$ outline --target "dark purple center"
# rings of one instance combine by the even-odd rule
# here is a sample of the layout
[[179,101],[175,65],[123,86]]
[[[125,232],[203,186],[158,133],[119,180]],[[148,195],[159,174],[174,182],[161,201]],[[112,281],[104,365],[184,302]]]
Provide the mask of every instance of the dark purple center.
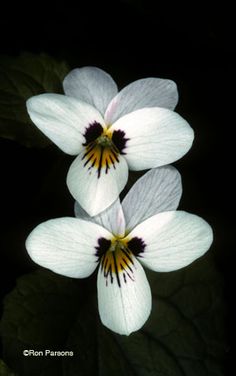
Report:
[[109,249],[111,245],[111,241],[104,238],[99,238],[98,241],[98,246],[95,247],[96,251],[96,256],[99,258],[101,258]]
[[113,133],[112,137],[112,141],[118,150],[119,150],[120,154],[126,154],[122,151],[125,149],[127,141],[130,139],[126,138],[125,137],[125,132],[120,130],[115,130]]
[[136,256],[140,256],[140,254],[144,252],[146,245],[143,239],[138,237],[133,237],[127,244],[127,245],[131,252]]
[[95,121],[94,123],[89,125],[86,129],[84,135],[86,142],[82,145],[84,146],[88,146],[91,142],[95,141],[98,137],[102,135],[103,131],[103,128],[100,123],[99,123]]
[[[86,141],[83,145],[83,146],[87,146],[95,141],[101,136],[103,132],[103,128],[101,124],[95,121],[86,128],[84,135]],[[112,143],[120,154],[125,154],[124,150],[126,146],[126,144],[129,139],[125,137],[125,132],[120,130],[115,130],[112,135],[111,139]]]

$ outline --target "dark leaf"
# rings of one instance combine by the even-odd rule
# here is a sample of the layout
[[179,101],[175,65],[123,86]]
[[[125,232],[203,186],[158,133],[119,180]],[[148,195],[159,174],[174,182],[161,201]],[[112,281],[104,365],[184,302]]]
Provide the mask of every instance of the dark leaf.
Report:
[[17,376],[16,374],[10,371],[10,370],[3,361],[3,360],[0,359],[0,375],[3,376]]
[[16,58],[1,56],[0,59],[0,136],[16,141],[28,147],[43,147],[52,142],[44,136],[31,121],[26,110],[26,100],[31,96],[47,92],[58,93],[62,93],[62,81],[69,69],[64,62],[59,62],[46,55],[24,54]]
[[[224,335],[221,280],[209,256],[182,270],[170,273],[161,273],[147,272],[153,295],[153,306],[150,318],[142,329],[128,337],[117,335],[105,328],[100,322],[97,311],[95,278],[87,280],[75,280],[62,277],[46,271],[41,271],[20,278],[16,288],[6,299],[4,313],[1,324],[4,354],[4,359],[19,375],[50,376],[98,375],[109,376],[155,375],[160,376],[223,376],[223,363],[225,352],[225,340]],[[23,349],[45,350],[45,349],[73,351],[74,355],[65,357],[22,357]],[[92,281],[92,290],[86,290]]]

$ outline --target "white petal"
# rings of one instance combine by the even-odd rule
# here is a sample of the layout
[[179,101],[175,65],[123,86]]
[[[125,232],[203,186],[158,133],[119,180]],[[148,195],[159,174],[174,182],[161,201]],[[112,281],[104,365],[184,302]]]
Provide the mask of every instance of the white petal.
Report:
[[208,250],[212,242],[213,238],[212,230],[208,223],[198,216],[182,211],[171,211],[158,214],[148,219],[139,225],[129,234],[129,238],[137,237],[142,239],[146,245],[143,253],[140,253],[139,259],[144,265],[153,270],[163,272],[167,272],[179,269],[188,265],[201,256]]
[[115,165],[110,164],[107,173],[105,167],[101,169],[100,175],[98,175],[99,169],[88,164],[85,165],[85,160],[83,159],[84,153],[81,153],[72,164],[67,175],[67,184],[71,194],[79,203],[82,207],[89,215],[94,216],[104,210],[116,200],[126,184],[128,177],[128,168],[125,159],[119,155],[119,162],[115,162]]
[[125,133],[124,137],[128,139],[124,151],[126,159],[131,170],[139,170],[157,167],[174,162],[183,156],[190,148],[192,144],[194,135],[192,129],[189,125],[181,116],[174,112],[167,109],[154,107],[156,108],[147,108],[135,111],[121,118],[112,125],[111,130],[119,130]]
[[110,263],[108,261],[104,271],[104,264],[101,263],[99,269],[97,282],[98,294],[98,307],[101,320],[104,325],[113,331],[119,334],[128,335],[133,332],[139,330],[144,324],[150,315],[151,307],[151,290],[144,271],[139,262],[133,256],[130,268],[124,269],[119,271],[119,261],[116,257],[117,271],[108,271],[110,265],[110,270],[114,270],[114,261],[112,257],[115,252],[111,252]]
[[110,103],[108,107],[105,115],[105,119],[107,124],[111,124],[119,118],[129,113],[142,108],[149,107],[162,107],[167,108],[173,110],[178,102],[178,95],[177,88],[175,82],[167,79],[153,78],[147,78],[138,80],[132,83],[127,86],[116,95]]
[[107,107],[112,98],[116,95],[117,91],[117,86],[110,75],[98,68],[94,67],[85,67],[72,70],[65,78],[63,84],[64,90],[66,95],[74,97],[82,101],[86,102],[97,108],[103,115]]
[[152,169],[140,178],[133,186],[123,200],[122,205],[126,222],[126,231],[130,232],[133,228],[146,219],[161,212],[175,210],[178,206],[182,192],[182,188],[181,177],[178,171],[173,166],[164,166],[156,169]]
[[96,223],[107,229],[109,231],[116,236],[123,237],[125,234],[125,220],[123,212],[119,197],[116,201],[105,210],[99,214],[93,217],[89,216],[87,212],[81,207],[77,201],[75,202],[75,206],[74,208],[76,217],[85,220]]
[[73,98],[70,98],[64,95],[54,94],[42,94],[30,98],[27,102],[27,109],[31,119],[37,127],[61,149],[66,153],[72,155],[77,155],[82,149],[82,144],[85,140],[84,135],[85,129],[96,121],[102,125],[104,125],[104,121],[99,112],[89,104],[81,102]]
[[98,245],[99,247],[98,239],[103,238],[110,240],[112,235],[105,229],[93,223],[74,218],[60,218],[47,221],[39,225],[31,232],[26,241],[26,247],[29,254],[34,262],[59,274],[70,277],[79,278],[84,278],[88,276],[94,271],[98,264],[98,258],[96,255]]

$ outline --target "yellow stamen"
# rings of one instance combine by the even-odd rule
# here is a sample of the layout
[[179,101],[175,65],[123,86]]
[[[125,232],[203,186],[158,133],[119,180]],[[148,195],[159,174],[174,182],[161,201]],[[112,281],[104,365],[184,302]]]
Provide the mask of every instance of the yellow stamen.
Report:
[[134,281],[134,263],[133,256],[132,252],[128,248],[127,244],[127,240],[117,238],[113,238],[110,248],[103,256],[101,260],[101,266],[104,277],[108,280],[109,275],[111,283],[113,283],[113,277],[115,274],[117,281],[118,285],[121,286],[120,277],[124,276],[123,277],[125,284],[128,278]]
[[113,144],[111,140],[112,132],[108,129],[104,129],[103,133],[97,140],[92,142],[86,146],[86,150],[81,160],[85,160],[84,167],[88,165],[88,169],[95,167],[98,172],[98,177],[100,177],[102,169],[105,169],[106,174],[111,166],[116,167],[116,163],[119,163],[119,152]]

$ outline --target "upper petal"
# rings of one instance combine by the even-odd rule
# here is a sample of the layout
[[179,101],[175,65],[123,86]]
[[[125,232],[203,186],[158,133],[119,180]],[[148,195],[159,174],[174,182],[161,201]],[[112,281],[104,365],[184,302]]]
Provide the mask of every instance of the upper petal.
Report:
[[108,255],[108,261],[101,262],[98,273],[97,283],[98,293],[98,307],[101,320],[104,325],[113,331],[119,334],[128,335],[133,332],[139,330],[144,324],[150,315],[151,307],[151,290],[144,271],[139,262],[132,255],[132,263],[127,267],[123,266],[123,269],[119,264],[123,262],[119,258],[115,256],[115,252],[110,252]]
[[182,211],[170,211],[155,215],[137,226],[129,235],[129,238],[141,238],[145,245],[143,251],[138,257],[144,265],[153,270],[163,272],[167,272],[179,269],[188,265],[201,256],[209,249],[213,239],[212,229],[207,222],[198,216]]
[[192,144],[194,135],[192,129],[186,121],[179,115],[175,112],[162,108],[146,108],[135,111],[121,118],[112,125],[111,130],[118,130],[124,133],[124,137],[127,139],[124,151],[126,159],[131,170],[139,170],[153,168],[174,162],[183,156],[190,148]]
[[146,107],[162,107],[167,108],[173,110],[178,102],[178,95],[177,88],[175,82],[167,79],[153,78],[147,78],[135,81],[127,86],[118,93],[112,100],[109,104],[105,114],[105,119],[107,124],[111,124],[124,115],[139,109]]
[[30,98],[27,102],[27,109],[31,119],[37,127],[61,149],[66,153],[72,155],[77,155],[81,151],[83,142],[85,141],[84,134],[87,127],[95,122],[104,125],[104,121],[101,115],[95,108],[88,104],[66,96],[58,94],[42,94]]
[[112,235],[105,229],[93,223],[87,222],[79,219],[78,218],[60,218],[47,221],[39,225],[31,232],[26,241],[26,248],[32,260],[38,264],[64,276],[76,278],[84,278],[90,275],[96,269],[98,262],[98,258],[96,255],[99,238],[111,239]]
[[83,209],[77,201],[75,203],[75,216],[78,218],[96,223],[107,229],[109,231],[116,236],[123,237],[125,234],[125,220],[123,210],[122,208],[119,197],[115,202],[102,212],[96,216],[90,217],[87,212]]
[[116,200],[126,184],[128,177],[128,168],[125,159],[120,155],[112,163],[108,160],[108,168],[104,160],[106,154],[102,155],[100,151],[96,151],[92,158],[88,163],[84,157],[84,153],[81,153],[72,164],[67,175],[67,185],[72,195],[89,215],[94,216],[104,210]]
[[84,67],[72,70],[65,78],[63,82],[64,92],[65,90],[66,95],[74,97],[82,101],[86,102],[90,104],[96,108],[103,114],[104,114],[108,104],[112,98],[116,95],[117,91],[117,86],[110,75],[98,68],[94,67]]
[[123,211],[125,216],[126,224],[126,233],[130,232],[133,228],[146,219],[158,213],[166,211],[175,210],[178,206],[182,193],[182,188],[181,177],[177,169],[171,166],[164,166],[156,169],[152,169],[145,174],[139,179],[137,181],[129,191],[122,202]]

